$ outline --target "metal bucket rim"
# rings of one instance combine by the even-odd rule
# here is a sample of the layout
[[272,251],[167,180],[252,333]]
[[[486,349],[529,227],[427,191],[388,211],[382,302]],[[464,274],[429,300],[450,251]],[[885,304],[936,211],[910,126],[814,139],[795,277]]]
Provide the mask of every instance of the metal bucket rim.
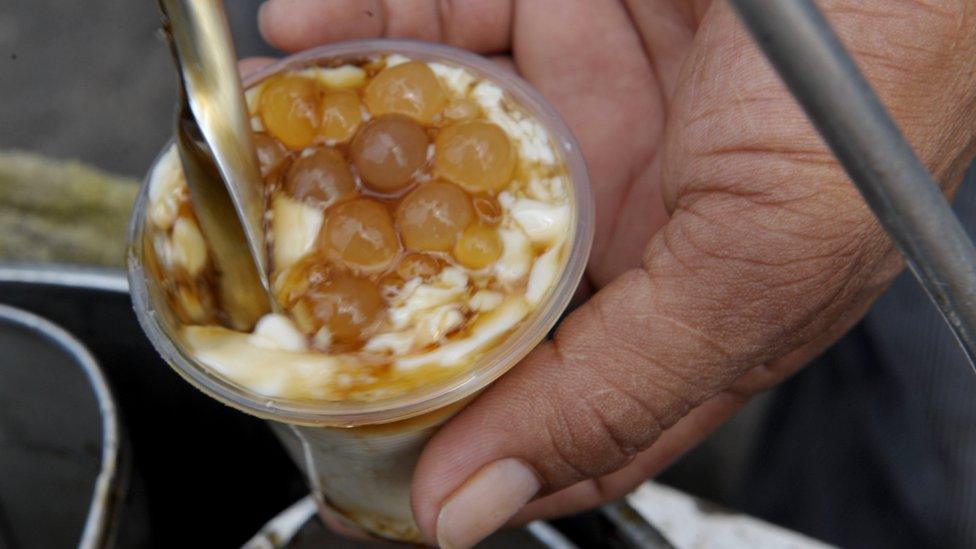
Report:
[[106,378],[95,358],[81,342],[64,329],[36,314],[0,303],[0,318],[38,333],[68,353],[82,369],[96,397],[101,418],[102,442],[100,470],[95,480],[91,502],[78,546],[85,549],[101,546],[106,540],[110,518],[109,507],[118,476],[119,454],[121,439],[117,408]]
[[128,281],[124,270],[117,268],[55,263],[16,262],[0,261],[0,283],[29,284],[104,291],[124,294],[128,294]]

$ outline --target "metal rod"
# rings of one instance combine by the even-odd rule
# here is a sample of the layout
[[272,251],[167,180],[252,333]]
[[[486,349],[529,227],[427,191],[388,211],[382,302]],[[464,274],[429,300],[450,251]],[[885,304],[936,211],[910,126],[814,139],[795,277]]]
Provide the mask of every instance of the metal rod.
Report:
[[620,499],[607,504],[601,507],[601,512],[612,522],[629,546],[641,549],[674,549],[674,545],[653,525],[624,499]]
[[538,542],[549,549],[579,549],[578,546],[571,541],[558,530],[547,522],[540,520],[535,520],[525,526],[525,530]]
[[898,128],[821,13],[811,0],[730,0],[755,39],[841,163],[957,337],[972,366],[976,366],[976,250],[936,183]]

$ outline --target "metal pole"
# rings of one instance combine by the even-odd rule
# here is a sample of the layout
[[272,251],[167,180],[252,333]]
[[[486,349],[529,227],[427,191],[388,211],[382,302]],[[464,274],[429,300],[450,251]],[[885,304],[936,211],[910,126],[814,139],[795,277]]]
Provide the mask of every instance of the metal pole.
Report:
[[899,130],[812,0],[730,0],[755,39],[841,163],[956,335],[971,364],[976,367],[976,250],[936,183]]
[[675,549],[668,539],[642,515],[629,504],[625,498],[604,505],[601,509],[602,513],[615,525],[624,539],[633,547],[641,549]]

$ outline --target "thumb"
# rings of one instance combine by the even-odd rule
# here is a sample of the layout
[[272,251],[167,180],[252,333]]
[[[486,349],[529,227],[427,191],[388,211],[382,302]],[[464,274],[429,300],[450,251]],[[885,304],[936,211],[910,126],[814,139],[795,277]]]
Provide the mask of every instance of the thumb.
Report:
[[[450,422],[427,445],[416,468],[412,495],[415,516],[424,534],[444,547],[468,547],[503,525],[531,500],[588,479],[598,478],[623,468],[663,433],[700,404],[731,386],[745,371],[811,341],[837,320],[844,302],[861,302],[861,286],[846,281],[862,278],[841,267],[808,272],[803,261],[785,271],[761,264],[743,266],[704,254],[687,245],[679,253],[668,248],[690,224],[679,213],[652,244],[652,258],[644,268],[625,273],[566,318],[552,341],[543,344]],[[870,273],[885,254],[883,250],[840,259]],[[749,274],[750,268],[769,272]]]
[[[644,267],[622,275],[567,318],[551,341],[539,347],[437,434],[420,459],[414,481],[414,512],[422,529],[446,547],[471,545],[506,522],[531,499],[618,470],[695,407],[731,385],[745,371],[812,340],[842,314],[839,304],[854,301],[862,286],[848,281],[868,278],[854,271],[872,272],[888,247],[883,242],[874,253],[858,253],[855,259],[847,245],[838,246],[836,263],[825,259],[825,246],[803,234],[795,238],[757,236],[754,227],[731,228],[728,223],[711,223],[679,210],[652,242]],[[702,241],[729,243],[737,253],[727,256],[708,253]],[[747,261],[757,257],[775,258],[779,261]],[[851,237],[860,246],[858,230]]]

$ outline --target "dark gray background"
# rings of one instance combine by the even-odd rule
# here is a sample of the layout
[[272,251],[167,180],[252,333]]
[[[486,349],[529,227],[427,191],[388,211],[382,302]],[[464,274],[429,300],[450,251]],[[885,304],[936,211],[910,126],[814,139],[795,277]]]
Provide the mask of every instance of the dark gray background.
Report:
[[[0,149],[26,150],[64,159],[75,159],[121,174],[140,178],[171,131],[176,81],[166,47],[158,32],[159,22],[155,0],[4,0],[0,2]],[[239,56],[277,54],[260,39],[255,16],[260,0],[233,0],[226,3]]]

